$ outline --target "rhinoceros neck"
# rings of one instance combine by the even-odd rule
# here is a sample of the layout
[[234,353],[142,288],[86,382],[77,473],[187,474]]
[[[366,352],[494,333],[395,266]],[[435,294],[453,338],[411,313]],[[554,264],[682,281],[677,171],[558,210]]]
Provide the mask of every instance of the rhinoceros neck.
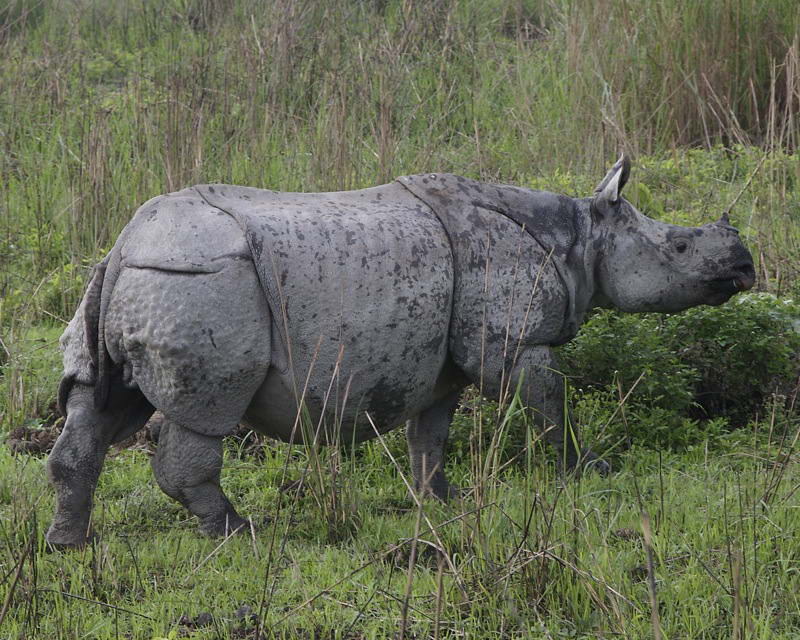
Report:
[[429,206],[442,223],[450,238],[454,254],[469,253],[468,248],[459,245],[469,245],[483,234],[477,217],[470,215],[474,208],[493,211],[520,225],[536,242],[557,272],[567,299],[562,329],[552,343],[560,344],[574,337],[590,304],[594,291],[593,270],[587,268],[587,240],[592,233],[588,202],[544,191],[536,191],[509,185],[482,183],[449,174],[425,174],[398,178],[398,182]]
[[590,197],[581,199],[572,199],[573,213],[572,219],[575,231],[575,240],[565,260],[565,269],[567,275],[570,304],[568,323],[571,334],[567,339],[571,339],[577,332],[587,312],[593,307],[596,290],[595,273],[595,266],[597,250],[592,241],[593,226],[590,211]]
[[591,210],[593,198],[582,198],[575,201],[579,216],[583,223],[584,231],[582,235],[583,254],[582,261],[583,265],[582,269],[585,279],[585,286],[576,307],[580,309],[581,321],[588,311],[595,308],[612,309],[617,308],[602,286],[603,265],[608,248],[606,236],[602,228],[594,225]]

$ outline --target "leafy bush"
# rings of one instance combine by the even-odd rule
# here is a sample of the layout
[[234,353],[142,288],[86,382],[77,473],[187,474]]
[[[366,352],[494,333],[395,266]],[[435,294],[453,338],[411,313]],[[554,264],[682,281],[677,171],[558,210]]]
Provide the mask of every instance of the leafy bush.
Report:
[[718,308],[701,307],[672,318],[672,339],[675,346],[685,335],[681,359],[690,363],[700,372],[701,378],[694,391],[697,403],[702,410],[702,415],[727,417],[736,424],[744,423],[759,410],[772,393],[785,394],[792,390],[797,380],[800,348],[800,307],[789,300],[781,301],[768,294],[752,294],[735,299],[732,303]]
[[694,401],[693,387],[699,381],[699,373],[680,358],[671,341],[665,339],[669,332],[668,323],[670,317],[653,314],[635,315],[604,311],[593,316],[582,328],[577,338],[562,349],[563,368],[570,376],[575,387],[581,390],[610,388],[615,391],[618,385],[625,394],[636,384],[632,397],[648,406],[686,412]]
[[622,315],[609,311],[600,312],[591,317],[575,340],[561,349],[564,369],[570,376],[577,395],[578,415],[592,414],[609,422],[609,435],[618,439],[626,436],[625,426],[619,415],[612,421],[613,407],[622,393],[632,390],[624,408],[631,437],[638,442],[680,448],[719,432],[727,425],[728,429],[744,426],[759,413],[774,394],[788,396],[796,386],[800,358],[800,307],[791,300],[780,300],[768,294],[758,293],[739,296],[729,304],[718,307],[699,307],[674,315]]

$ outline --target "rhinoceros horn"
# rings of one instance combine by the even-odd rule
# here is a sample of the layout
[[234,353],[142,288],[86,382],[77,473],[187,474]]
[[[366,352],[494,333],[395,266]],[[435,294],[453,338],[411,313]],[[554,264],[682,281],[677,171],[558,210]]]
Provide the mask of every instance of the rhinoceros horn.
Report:
[[729,215],[728,211],[725,211],[722,215],[720,219],[717,223],[718,225],[727,226],[731,226],[730,224]]

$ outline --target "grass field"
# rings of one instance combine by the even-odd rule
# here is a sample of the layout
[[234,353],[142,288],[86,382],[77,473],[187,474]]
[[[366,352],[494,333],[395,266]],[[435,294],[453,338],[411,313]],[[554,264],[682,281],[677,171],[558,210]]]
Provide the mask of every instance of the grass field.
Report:
[[[800,16],[794,0],[722,0],[706,3],[549,0],[461,1],[158,0],[144,3],[91,0],[0,1],[0,638],[800,638],[800,473],[797,462],[796,367],[768,401],[745,417],[710,419],[680,416],[651,390],[654,405],[622,403],[633,379],[667,379],[664,366],[632,352],[626,372],[609,372],[605,387],[572,391],[576,412],[589,439],[609,451],[616,471],[605,479],[591,473],[565,482],[519,410],[482,402],[468,393],[455,423],[449,474],[466,492],[453,504],[415,503],[406,487],[408,461],[401,431],[348,452],[312,452],[242,435],[227,442],[224,489],[255,526],[253,534],[215,541],[200,536],[195,521],[157,489],[147,461],[153,445],[144,439],[110,454],[98,489],[94,522],[100,538],[80,553],[47,553],[42,539],[54,506],[38,441],[59,426],[52,407],[60,372],[57,338],[81,297],[89,267],[105,254],[136,207],[152,196],[199,182],[229,182],[282,190],[348,189],[386,182],[399,175],[433,170],[587,196],[621,150],[634,157],[634,172],[625,196],[650,216],[680,224],[708,223],[728,207],[756,261],[759,290],[784,299],[800,295]],[[785,339],[767,325],[734,341],[767,344]],[[647,437],[647,424],[676,423],[675,436]],[[302,496],[278,487],[305,476]],[[761,363],[725,360],[740,372]],[[586,340],[601,340],[604,325],[596,324]]]

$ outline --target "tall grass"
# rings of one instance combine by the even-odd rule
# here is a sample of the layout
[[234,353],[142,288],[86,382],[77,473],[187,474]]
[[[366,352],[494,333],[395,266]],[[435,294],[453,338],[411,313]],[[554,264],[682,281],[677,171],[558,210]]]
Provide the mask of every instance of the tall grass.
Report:
[[[638,450],[612,481],[593,475],[562,484],[533,441],[516,463],[500,468],[496,447],[512,446],[505,437],[493,440],[487,455],[492,467],[484,477],[471,475],[474,455],[451,461],[450,474],[481,483],[469,487],[464,500],[448,505],[407,499],[404,463],[395,461],[404,448],[398,433],[371,442],[345,464],[349,486],[342,490],[334,473],[336,450],[306,452],[266,443],[255,458],[228,447],[224,486],[259,527],[257,534],[212,541],[196,535],[193,522],[151,482],[147,457],[143,450],[126,450],[108,458],[93,519],[101,538],[81,553],[46,554],[40,532],[53,507],[39,459],[0,453],[0,631],[9,637],[196,638],[444,638],[448,637],[551,638],[645,637],[688,638],[791,638],[798,625],[797,467],[792,442],[768,442],[760,432],[727,441],[711,458],[701,447],[679,456]],[[321,489],[287,496],[275,490],[287,473],[296,478],[318,465],[332,472]],[[357,504],[359,518],[331,522],[331,500],[341,500],[340,515]],[[456,420],[470,423],[479,418],[461,413]],[[342,523],[352,527],[352,535],[342,536]],[[236,614],[245,607],[259,617]]]
[[[45,0],[34,3],[6,0],[0,5],[0,243],[5,313],[24,302],[35,318],[68,316],[81,290],[79,279],[63,265],[86,266],[108,248],[137,205],[152,195],[202,181],[226,181],[287,190],[346,189],[387,181],[399,174],[437,169],[520,183],[559,171],[596,176],[620,148],[638,154],[664,154],[684,145],[753,144],[792,151],[797,146],[800,75],[797,34],[800,22],[794,1],[727,0],[711,4],[546,1],[509,3],[438,0],[433,2],[165,0],[145,3]],[[773,185],[779,194],[795,172]]]
[[642,3],[612,2],[587,3],[561,2],[556,20],[563,21],[560,33],[567,68],[575,77],[576,102],[595,105],[604,125],[641,153],[654,153],[680,145],[751,144],[797,148],[797,116],[800,99],[798,80],[798,39],[800,24],[796,3],[789,1],[724,0],[712,3]]

